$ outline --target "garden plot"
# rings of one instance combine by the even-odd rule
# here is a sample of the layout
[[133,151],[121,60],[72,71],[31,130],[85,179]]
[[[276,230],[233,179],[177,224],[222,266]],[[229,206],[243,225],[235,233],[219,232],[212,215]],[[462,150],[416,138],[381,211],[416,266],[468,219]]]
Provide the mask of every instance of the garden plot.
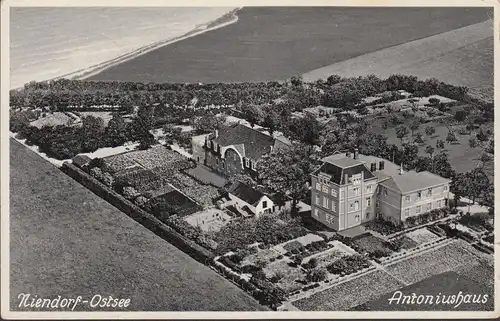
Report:
[[338,248],[334,247],[332,248],[327,250],[323,252],[312,255],[308,257],[302,261],[307,262],[313,258],[316,258],[318,264],[317,267],[320,268],[326,267],[332,263],[346,255],[350,255],[352,253],[348,253]]
[[173,177],[169,178],[171,184],[206,208],[214,207],[213,200],[219,198],[220,194],[218,189],[210,185],[205,185],[198,182],[192,178],[182,173],[176,172]]
[[124,153],[126,154],[121,154],[113,156],[107,157],[104,159],[105,163],[106,170],[110,171],[111,173],[115,173],[131,168],[138,166],[140,166],[133,159],[127,155],[129,153]]
[[324,291],[315,294],[309,297],[293,302],[294,306],[303,311],[343,311],[364,303],[383,294],[396,290],[404,285],[384,271],[377,270],[346,282],[336,285]]
[[371,234],[367,234],[353,241],[361,250],[362,251],[370,254],[377,253],[384,253],[388,255],[391,251],[384,243],[384,241],[377,237]]
[[288,260],[283,259],[271,263],[263,269],[263,270],[267,277],[272,277],[278,275],[282,278],[275,284],[279,287],[287,293],[289,293],[300,289],[305,285],[295,281],[302,280],[306,277],[304,271],[300,268],[292,267],[288,265]]
[[446,245],[404,260],[393,264],[386,267],[386,271],[396,278],[408,284],[414,283],[434,275],[449,271],[464,265],[468,265],[472,266],[478,264],[477,256],[472,253],[468,242],[457,241]]
[[200,212],[195,213],[184,218],[186,222],[195,227],[200,227],[203,231],[208,232],[216,232],[231,221],[232,217],[225,212],[217,209],[208,209],[208,210]]
[[74,121],[72,120],[74,119],[62,112],[55,112],[51,114],[48,114],[46,117],[40,118],[30,123],[30,125],[39,128],[41,128],[45,126],[49,126],[52,127],[60,125],[68,126]]
[[416,243],[417,246],[426,243],[431,242],[438,239],[439,237],[435,234],[430,231],[426,228],[422,228],[420,229],[414,230],[406,234],[405,236]]
[[268,263],[272,260],[274,260],[281,255],[282,255],[281,252],[274,247],[266,249],[260,250],[256,253],[250,255],[245,258],[244,259],[241,263],[242,266],[247,265],[257,265],[261,262],[264,262]]

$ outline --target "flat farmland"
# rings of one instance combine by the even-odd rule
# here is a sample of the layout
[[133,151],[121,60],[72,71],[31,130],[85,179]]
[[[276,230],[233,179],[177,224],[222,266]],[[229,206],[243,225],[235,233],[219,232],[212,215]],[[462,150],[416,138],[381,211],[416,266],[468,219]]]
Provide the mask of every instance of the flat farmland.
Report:
[[109,68],[89,78],[93,80],[159,82],[200,82],[207,83],[281,80],[351,58],[488,20],[493,15],[490,8],[391,8],[319,7],[247,7],[237,13],[239,20],[234,24],[168,45]]
[[[19,310],[17,296],[22,292],[54,299],[58,295],[72,297],[80,295],[89,299],[95,294],[131,299],[131,304],[128,309],[135,311],[189,311],[264,310],[255,300],[205,266],[195,261],[130,218],[126,215],[85,188],[31,151],[12,139],[10,145],[10,245],[10,293],[10,306],[12,310]],[[76,309],[85,310],[91,309],[82,305]]]
[[332,74],[337,74],[345,77],[362,76],[369,74],[374,74],[382,78],[386,78],[393,74],[404,74],[416,76],[422,79],[435,78],[449,84],[472,87],[493,88],[493,70],[494,63],[492,21],[486,21],[461,28],[376,51],[314,70],[304,74],[304,80],[311,81],[321,78],[325,78]]

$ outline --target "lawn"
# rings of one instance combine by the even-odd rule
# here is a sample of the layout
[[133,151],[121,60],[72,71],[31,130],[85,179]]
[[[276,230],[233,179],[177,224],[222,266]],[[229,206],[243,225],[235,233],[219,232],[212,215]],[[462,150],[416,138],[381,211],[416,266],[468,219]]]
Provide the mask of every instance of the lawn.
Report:
[[292,303],[294,306],[303,311],[344,311],[368,301],[380,295],[391,292],[403,286],[403,284],[385,272],[377,270],[347,282],[336,285],[326,290],[313,295],[307,298],[301,299]]
[[[31,151],[10,139],[10,279],[10,308],[17,311],[19,302],[17,297],[20,292],[36,294],[40,297],[54,298],[58,295],[70,297],[98,294],[131,299],[130,311],[197,311],[264,310],[255,300],[207,267],[200,264],[167,242],[163,240],[85,188]],[[80,305],[79,309],[85,309],[86,305]]]
[[[493,287],[488,287],[481,283],[472,280],[465,276],[457,274],[456,272],[451,271],[435,275],[422,281],[418,282],[406,287],[399,289],[404,295],[412,295],[414,292],[417,296],[424,295],[433,296],[431,304],[429,299],[428,304],[403,304],[402,301],[399,305],[394,300],[391,305],[389,299],[393,297],[393,292],[384,295],[377,299],[353,308],[352,310],[360,311],[492,311],[494,304]],[[467,294],[474,295],[488,295],[486,302],[477,304],[472,302],[468,303],[464,302],[465,297],[459,305],[457,300],[454,304],[444,304],[442,299],[437,304],[437,297],[450,296],[454,295],[457,296],[461,291],[464,296]],[[445,299],[444,302],[451,302],[450,299]]]
[[387,272],[408,284],[414,283],[420,281],[433,275],[450,271],[461,266],[473,266],[478,264],[478,256],[470,252],[475,250],[471,248],[469,244],[461,241],[457,241],[446,245],[437,249],[433,249],[429,252],[424,253],[396,263],[386,267]]
[[199,226],[203,231],[208,232],[218,232],[221,228],[229,223],[233,218],[226,213],[227,212],[216,209],[209,209],[202,212],[198,212],[188,216],[184,217],[184,220],[193,226]]
[[73,120],[71,117],[62,112],[53,112],[55,113],[50,113],[45,117],[40,118],[30,123],[31,126],[34,126],[38,128],[42,128],[44,126],[55,126],[62,125],[66,126],[70,124]]
[[434,78],[455,85],[473,87],[493,87],[493,69],[494,63],[492,21],[486,18],[484,23],[474,24],[458,29],[428,37],[421,37],[417,40],[375,51],[317,69],[304,74],[304,80],[313,80],[335,74],[347,77],[364,76],[368,74],[374,74],[382,78],[386,78],[392,74],[399,74],[412,75],[422,79]]
[[367,234],[363,236],[354,240],[354,243],[359,246],[362,250],[368,253],[381,252],[386,252],[390,251],[388,247],[385,245],[383,240],[370,234]]
[[325,7],[321,8],[305,7],[247,7],[237,13],[239,19],[237,23],[166,46],[110,68],[90,78],[90,80],[108,80],[125,81],[193,83],[235,82],[281,80],[331,64],[376,51],[490,19],[492,11],[486,8],[385,8],[363,7]]
[[438,236],[430,231],[426,228],[422,228],[420,229],[414,230],[405,234],[405,236],[413,241],[418,245],[425,243],[430,242],[439,238]]
[[225,179],[214,173],[202,165],[198,164],[197,167],[188,170],[185,172],[197,179],[206,184],[212,184],[218,187],[223,187],[225,184]]
[[[448,152],[448,158],[451,165],[457,172],[466,172],[477,167],[479,157],[482,155],[482,150],[480,147],[474,148],[469,148],[469,143],[470,135],[462,135],[456,134],[457,142],[452,144],[446,143],[446,137],[448,133],[448,128],[444,125],[438,122],[430,122],[421,125],[419,129],[415,131],[415,135],[419,132],[423,135],[424,143],[419,149],[419,156],[429,156],[425,152],[425,147],[429,145],[433,147],[438,152],[436,145],[437,140],[443,140],[445,143],[444,151]],[[382,125],[385,120],[382,117],[371,121],[371,127],[369,130],[374,133],[383,133],[388,139],[389,144],[401,145],[401,140],[396,135],[396,126],[390,124],[387,129],[383,129]],[[493,176],[493,162],[489,162],[486,166],[485,170],[491,178]],[[436,132],[430,137],[425,134],[425,128],[429,126],[435,128]],[[412,135],[410,134],[406,137],[413,141]],[[486,124],[485,127],[491,126],[491,124]],[[407,123],[409,126],[410,119]]]

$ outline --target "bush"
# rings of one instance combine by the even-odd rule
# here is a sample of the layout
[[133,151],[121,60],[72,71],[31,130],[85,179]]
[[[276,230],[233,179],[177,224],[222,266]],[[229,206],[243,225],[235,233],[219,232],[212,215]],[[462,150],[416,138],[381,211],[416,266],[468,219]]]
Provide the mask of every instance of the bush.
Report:
[[362,269],[366,266],[370,265],[369,261],[363,256],[358,254],[354,254],[356,255],[351,255],[345,256],[339,259],[327,267],[328,271],[335,274],[351,274],[356,272]]
[[320,282],[326,279],[327,275],[327,271],[324,269],[314,269],[316,270],[311,270],[306,276],[306,280],[310,282]]

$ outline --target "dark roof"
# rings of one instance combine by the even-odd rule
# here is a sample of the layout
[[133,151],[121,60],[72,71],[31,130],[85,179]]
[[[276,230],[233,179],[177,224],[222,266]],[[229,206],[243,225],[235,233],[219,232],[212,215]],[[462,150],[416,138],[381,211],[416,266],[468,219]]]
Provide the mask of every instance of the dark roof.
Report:
[[93,159],[86,155],[77,155],[72,159],[72,163],[77,166],[81,167],[88,164],[88,163],[92,161],[92,160]]
[[246,126],[239,124],[233,126],[229,126],[219,130],[217,139],[213,133],[208,137],[220,146],[243,145],[243,149],[245,154],[244,156],[253,160],[258,160],[264,155],[271,152],[271,148],[274,144],[274,138],[268,135]]
[[229,190],[229,193],[252,205],[256,205],[261,198],[266,195],[261,192],[238,181],[238,182],[233,183]]
[[341,185],[346,184],[345,179],[346,173],[350,177],[353,175],[360,174],[362,171],[364,180],[369,179],[376,177],[362,164],[356,165],[351,167],[345,168],[340,167],[335,165],[328,162],[324,162],[322,166],[318,170],[315,174],[324,173],[331,176],[331,181],[336,184]]

